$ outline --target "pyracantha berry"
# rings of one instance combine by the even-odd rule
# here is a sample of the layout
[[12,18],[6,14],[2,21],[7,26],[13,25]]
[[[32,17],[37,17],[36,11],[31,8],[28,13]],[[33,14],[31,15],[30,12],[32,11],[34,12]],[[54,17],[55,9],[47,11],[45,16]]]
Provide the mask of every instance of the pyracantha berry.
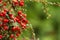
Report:
[[14,0],[12,1],[15,6],[19,4],[17,0]]
[[9,16],[11,19],[15,19],[14,18],[13,14],[9,14]]
[[2,37],[4,36],[0,35],[0,39],[4,38]]
[[17,38],[20,34],[21,33],[16,33]]
[[21,15],[22,13],[22,11],[18,11],[18,15]]
[[1,0],[0,0],[1,3],[3,1]]
[[4,12],[8,12],[8,9],[4,9]]
[[6,12],[2,12],[3,16],[6,16]]
[[12,35],[11,33],[10,38],[14,38],[15,37],[13,33]]
[[17,25],[16,27],[14,27],[13,26],[12,31],[20,31],[20,29]]
[[24,2],[22,0],[20,3],[19,1],[19,6],[24,6]]
[[8,26],[4,26],[4,30],[8,30],[10,28]]
[[8,23],[10,21],[8,19],[4,19],[3,22],[4,23]]

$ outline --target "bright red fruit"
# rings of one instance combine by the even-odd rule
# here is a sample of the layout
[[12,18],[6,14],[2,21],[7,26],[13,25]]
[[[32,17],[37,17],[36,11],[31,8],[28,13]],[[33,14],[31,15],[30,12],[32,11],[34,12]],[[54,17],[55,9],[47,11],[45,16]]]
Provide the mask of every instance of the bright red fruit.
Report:
[[26,28],[26,24],[22,23],[21,22],[22,29],[25,29]]
[[14,21],[18,21],[16,22],[21,23],[20,18],[19,20],[19,16],[18,18],[16,17],[15,16]]
[[2,12],[3,16],[6,16],[6,12]]
[[1,3],[3,1],[1,0],[0,0]]
[[12,31],[15,31],[15,27],[14,28],[13,26]]
[[20,29],[17,25],[16,27],[14,27],[13,26],[12,31],[20,31]]
[[3,17],[4,16],[1,12],[0,16]]
[[10,21],[8,19],[4,19],[3,22],[4,23],[8,23]]
[[18,1],[14,1],[14,4],[15,6],[18,5]]
[[15,30],[16,29],[18,31],[20,31],[20,27],[16,26]]
[[14,38],[14,34],[12,34],[11,33],[10,38]]
[[22,18],[22,23],[23,23],[27,24],[28,22],[29,21],[25,18]]
[[8,12],[8,9],[4,9],[4,12]]
[[4,38],[2,37],[4,36],[0,35],[0,39]]
[[22,0],[19,4],[19,6],[24,6],[24,2]]
[[20,34],[18,33],[16,33],[17,38]]
[[18,15],[22,14],[22,11],[18,11]]
[[14,18],[13,14],[9,14],[9,16],[11,19],[15,19]]
[[8,26],[4,26],[4,30],[8,30]]

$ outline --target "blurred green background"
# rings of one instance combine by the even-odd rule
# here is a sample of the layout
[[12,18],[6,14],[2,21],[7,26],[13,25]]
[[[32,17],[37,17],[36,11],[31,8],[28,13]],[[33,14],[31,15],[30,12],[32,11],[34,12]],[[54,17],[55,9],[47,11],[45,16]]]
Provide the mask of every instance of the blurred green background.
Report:
[[[26,0],[25,3],[26,4],[25,7],[25,12],[27,15],[27,17],[30,22],[31,23],[34,30],[35,35],[36,39],[37,40],[60,40],[60,7],[59,6],[47,4],[47,9],[50,9],[46,12],[49,12],[47,13],[51,15],[51,17],[47,19],[48,15],[45,13],[44,12],[44,8],[43,10],[44,4],[40,3],[41,2],[31,1],[33,0],[29,1],[31,0]],[[47,2],[60,2],[60,0],[47,0]],[[45,6],[46,6],[46,5],[45,4]]]

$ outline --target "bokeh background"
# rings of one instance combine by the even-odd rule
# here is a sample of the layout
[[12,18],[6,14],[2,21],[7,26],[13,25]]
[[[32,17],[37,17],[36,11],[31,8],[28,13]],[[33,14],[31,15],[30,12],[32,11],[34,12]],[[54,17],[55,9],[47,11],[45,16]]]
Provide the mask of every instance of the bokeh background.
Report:
[[[27,17],[30,22],[31,23],[35,34],[36,40],[60,40],[60,6],[59,6],[60,4],[60,0],[25,0],[25,5],[24,9],[25,7],[25,12],[27,15]],[[28,31],[27,34],[29,34]],[[41,1],[43,2],[40,2]],[[47,3],[46,4],[46,2],[47,2]],[[49,5],[49,3],[50,3],[50,4]],[[28,38],[28,40],[29,40],[29,39]]]

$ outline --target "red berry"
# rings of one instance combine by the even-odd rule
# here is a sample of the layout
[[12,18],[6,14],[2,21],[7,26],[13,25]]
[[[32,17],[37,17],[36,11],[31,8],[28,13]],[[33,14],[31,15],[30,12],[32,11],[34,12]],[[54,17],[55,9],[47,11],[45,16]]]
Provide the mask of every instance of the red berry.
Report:
[[13,3],[15,4],[13,5],[18,5],[18,1],[17,1]]
[[17,25],[16,27],[14,27],[13,26],[12,31],[20,31],[20,29]]
[[26,28],[26,24],[22,23],[21,22],[22,29],[25,29]]
[[19,6],[24,6],[24,2],[22,0],[19,4]]
[[26,14],[22,14],[23,17],[26,18]]
[[3,22],[4,23],[8,23],[10,21],[8,19],[4,19]]
[[4,38],[2,37],[4,36],[0,35],[0,39]]
[[2,12],[3,16],[6,16],[6,12]]
[[8,26],[4,26],[4,30],[8,30]]
[[20,16],[16,16],[16,18],[20,19]]
[[22,13],[22,11],[18,11],[18,15],[21,15]]
[[3,1],[1,0],[0,0],[1,3]]
[[23,16],[22,13],[23,15],[22,11],[18,11],[18,14],[21,18]]
[[16,17],[12,20],[14,20],[15,23],[17,19]]
[[18,33],[16,33],[17,38],[20,34]]
[[12,34],[11,33],[10,38],[14,38],[14,34]]
[[4,9],[4,12],[8,12],[8,9]]
[[18,5],[18,1],[16,0],[14,0],[12,1],[15,6]]
[[14,28],[13,26],[12,31],[15,31],[15,27]]
[[15,20],[19,23],[21,23],[20,19],[16,17]]
[[7,4],[8,3],[4,2],[3,5],[6,6]]
[[2,16],[4,16],[1,12],[0,16],[4,17]]
[[19,20],[16,21],[19,23],[21,23],[21,21]]
[[14,18],[13,14],[9,14],[9,16],[11,19],[15,19]]
[[15,29],[18,31],[20,31],[20,29],[17,25]]
[[28,22],[29,21],[25,18],[22,18],[22,23],[23,23],[27,24]]
[[3,22],[2,26],[6,26],[8,24],[4,23]]

